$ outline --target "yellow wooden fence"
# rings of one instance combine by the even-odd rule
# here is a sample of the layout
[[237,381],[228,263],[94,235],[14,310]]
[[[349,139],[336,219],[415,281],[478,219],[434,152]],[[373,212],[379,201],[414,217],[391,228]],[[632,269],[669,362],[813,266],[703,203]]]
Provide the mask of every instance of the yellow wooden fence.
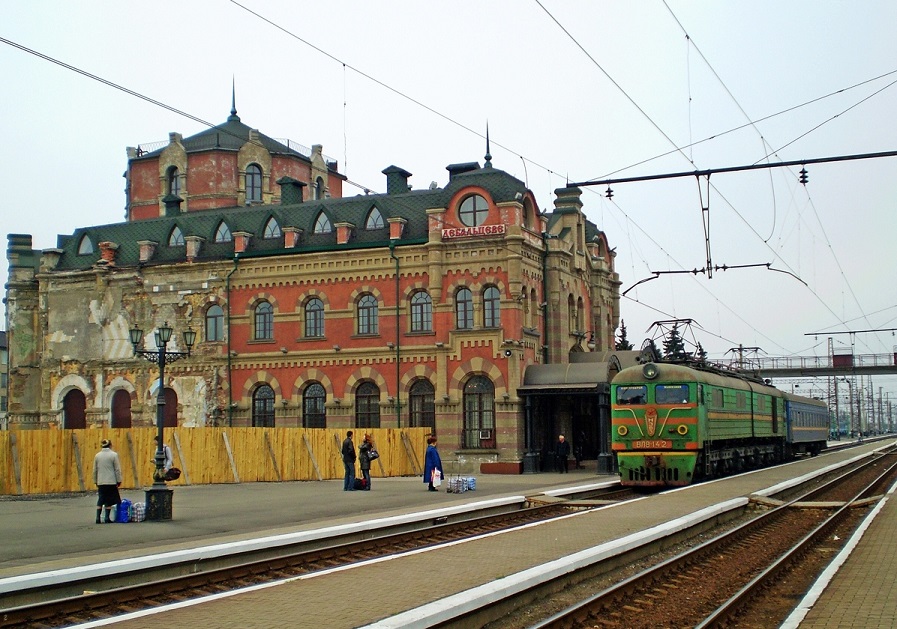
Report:
[[[171,447],[175,466],[182,470],[182,476],[170,485],[321,480],[343,478],[344,472],[340,451],[346,430],[287,428],[174,428],[165,430],[165,442]],[[153,483],[156,428],[110,429],[75,430],[24,430],[0,432],[0,494],[11,495],[88,491],[95,490],[92,473],[93,459],[103,439],[110,439],[114,450],[119,453],[123,475],[122,488],[142,488]],[[371,466],[371,477],[408,476],[421,474],[427,439],[432,430],[425,428],[387,429],[368,429],[381,456]],[[359,445],[363,431],[355,431],[355,445]]]

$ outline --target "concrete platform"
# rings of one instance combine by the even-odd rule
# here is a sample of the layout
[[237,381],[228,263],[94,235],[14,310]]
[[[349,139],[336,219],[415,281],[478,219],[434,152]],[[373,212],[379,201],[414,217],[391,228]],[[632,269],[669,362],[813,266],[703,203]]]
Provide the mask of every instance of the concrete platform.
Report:
[[[564,519],[423,552],[416,552],[246,590],[240,594],[212,597],[204,602],[160,609],[156,613],[83,626],[162,627],[328,627],[427,627],[465,601],[500,595],[503,588],[586,559],[621,544],[635,544],[646,532],[683,523],[699,511],[730,501],[744,500],[773,486],[786,486],[796,477],[882,446],[872,443],[853,451],[827,454],[775,468],[687,488],[596,511],[576,511]],[[477,491],[460,494],[428,492],[419,478],[375,479],[372,492],[342,492],[340,481],[177,488],[172,522],[93,525],[93,496],[0,502],[0,576],[148,554],[157,551],[317,527],[491,497],[515,494],[528,495],[608,479],[580,469],[567,475],[477,476]],[[867,575],[881,574],[883,594],[897,595],[893,555],[873,553],[860,562]],[[870,605],[863,597],[869,584],[839,605]],[[882,617],[895,609],[891,597],[889,607],[878,612]],[[841,619],[839,626],[892,626],[846,624]]]

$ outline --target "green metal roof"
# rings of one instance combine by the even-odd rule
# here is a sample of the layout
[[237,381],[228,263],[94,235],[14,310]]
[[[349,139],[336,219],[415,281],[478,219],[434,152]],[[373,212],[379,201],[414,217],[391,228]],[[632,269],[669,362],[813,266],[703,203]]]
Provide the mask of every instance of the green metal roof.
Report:
[[[57,270],[89,269],[100,257],[99,242],[110,241],[119,245],[116,255],[116,266],[136,266],[139,262],[140,249],[139,240],[159,243],[153,256],[146,264],[174,263],[185,259],[185,245],[169,247],[168,242],[173,229],[179,228],[184,237],[197,236],[205,238],[195,261],[232,259],[234,255],[234,242],[215,243],[215,233],[223,220],[231,233],[246,232],[253,234],[246,251],[246,256],[285,251],[295,253],[379,245],[389,246],[389,218],[401,218],[406,220],[402,237],[397,244],[428,241],[428,209],[446,207],[456,192],[466,186],[477,185],[488,191],[496,203],[513,201],[518,193],[526,193],[526,184],[505,172],[491,167],[478,168],[454,175],[445,188],[413,190],[398,194],[375,194],[307,201],[290,205],[259,205],[198,211],[151,219],[79,228],[72,235],[59,235],[57,247],[63,250]],[[283,250],[283,237],[263,239],[266,222],[273,217],[281,228],[290,227],[301,229],[303,233],[296,249]],[[352,239],[345,245],[336,245],[336,224],[344,222],[354,224]],[[366,229],[367,216],[376,207],[384,219],[384,228]],[[322,211],[330,220],[332,232],[320,234],[314,233],[315,221]],[[86,234],[95,249],[91,254],[78,255],[78,249],[82,239]]]

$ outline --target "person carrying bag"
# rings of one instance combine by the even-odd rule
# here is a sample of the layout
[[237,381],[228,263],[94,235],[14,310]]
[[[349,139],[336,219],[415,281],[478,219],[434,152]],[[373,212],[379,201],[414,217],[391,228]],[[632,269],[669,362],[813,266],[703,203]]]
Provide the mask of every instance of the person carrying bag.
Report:
[[425,458],[425,464],[423,478],[423,482],[428,484],[428,491],[437,491],[437,487],[441,485],[442,479],[444,475],[440,456],[436,447],[437,439],[435,435],[428,437],[427,441],[428,445]]

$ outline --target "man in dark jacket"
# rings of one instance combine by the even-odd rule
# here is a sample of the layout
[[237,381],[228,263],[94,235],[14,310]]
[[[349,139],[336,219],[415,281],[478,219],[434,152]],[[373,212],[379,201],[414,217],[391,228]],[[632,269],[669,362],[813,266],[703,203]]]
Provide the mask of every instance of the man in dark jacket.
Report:
[[558,438],[558,442],[556,444],[555,451],[557,471],[561,473],[568,473],[567,464],[568,458],[570,451],[570,447],[569,443],[565,441],[565,437],[562,433]]
[[353,432],[348,430],[346,438],[343,442],[341,451],[345,469],[344,484],[344,491],[350,491],[354,490],[355,472],[356,452],[354,444],[352,440]]

